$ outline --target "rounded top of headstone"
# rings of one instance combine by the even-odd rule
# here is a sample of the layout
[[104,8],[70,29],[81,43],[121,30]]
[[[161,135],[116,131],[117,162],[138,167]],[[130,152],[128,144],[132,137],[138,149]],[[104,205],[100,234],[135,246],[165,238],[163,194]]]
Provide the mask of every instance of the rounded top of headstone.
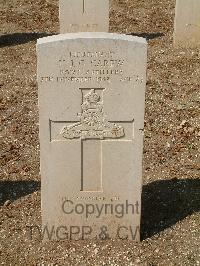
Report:
[[133,36],[122,34],[111,33],[97,32],[81,32],[77,33],[72,33],[62,34],[50,36],[43,38],[38,39],[37,42],[38,45],[48,43],[58,42],[68,40],[88,39],[95,39],[116,40],[126,41],[138,43],[146,45],[147,43],[146,39],[141,37]]

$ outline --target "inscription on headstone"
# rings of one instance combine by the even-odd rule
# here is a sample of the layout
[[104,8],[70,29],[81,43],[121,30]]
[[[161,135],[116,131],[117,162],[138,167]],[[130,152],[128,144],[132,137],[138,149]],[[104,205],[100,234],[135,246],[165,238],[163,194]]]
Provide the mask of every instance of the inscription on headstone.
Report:
[[59,12],[60,14],[60,33],[79,32],[109,32],[109,0],[100,0],[102,1],[94,0],[59,0],[60,6]]
[[200,46],[200,1],[198,0],[176,0],[176,7],[174,37],[174,45],[177,47],[196,47]]
[[146,77],[147,46],[145,39],[122,35],[103,33],[80,33],[48,37],[38,40],[37,48],[38,58],[38,74],[40,121],[41,168],[42,184],[42,212],[43,228],[51,232],[51,238],[58,239],[113,238],[139,240],[140,233],[142,159],[144,108]]

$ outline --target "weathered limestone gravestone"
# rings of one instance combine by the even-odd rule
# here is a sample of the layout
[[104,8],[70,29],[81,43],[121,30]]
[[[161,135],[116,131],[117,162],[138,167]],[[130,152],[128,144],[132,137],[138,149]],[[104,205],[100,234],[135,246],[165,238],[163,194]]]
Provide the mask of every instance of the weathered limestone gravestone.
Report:
[[177,48],[178,46],[185,47],[196,47],[200,45],[200,1],[198,0],[177,0],[176,3],[176,7],[174,37],[174,44]]
[[107,33],[76,33],[55,36],[39,39],[37,46],[40,125],[41,163],[42,189],[42,213],[43,227],[48,239],[59,239],[114,238],[140,240],[141,188],[144,110],[146,79],[147,44],[143,38]]
[[59,2],[60,6],[59,10],[60,16],[60,33],[79,32],[109,32],[109,0],[60,0]]

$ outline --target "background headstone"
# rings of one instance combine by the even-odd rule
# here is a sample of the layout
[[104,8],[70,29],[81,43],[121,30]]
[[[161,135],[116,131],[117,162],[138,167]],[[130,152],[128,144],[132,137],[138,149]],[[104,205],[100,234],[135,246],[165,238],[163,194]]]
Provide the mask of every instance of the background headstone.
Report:
[[55,36],[39,39],[37,44],[40,126],[42,193],[42,210],[43,228],[47,228],[52,233],[54,238],[59,239],[65,238],[69,239],[102,238],[106,237],[139,240],[141,205],[142,161],[144,113],[146,77],[147,45],[146,41],[142,38],[106,33],[77,33]]
[[60,16],[60,33],[79,32],[109,32],[109,0],[60,0],[59,3],[60,7],[59,10]]
[[175,23],[174,28],[175,26],[174,33],[174,45],[178,47],[178,46],[187,47],[196,47],[200,45],[200,1],[198,0],[177,0],[176,2]]

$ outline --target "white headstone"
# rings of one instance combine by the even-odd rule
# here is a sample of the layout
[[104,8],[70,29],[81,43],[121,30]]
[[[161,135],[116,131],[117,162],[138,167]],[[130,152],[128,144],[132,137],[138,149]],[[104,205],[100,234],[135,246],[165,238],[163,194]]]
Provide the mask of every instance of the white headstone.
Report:
[[200,0],[176,0],[176,7],[174,37],[174,44],[177,48],[179,46],[182,47],[195,47],[200,46]]
[[60,14],[60,33],[79,32],[109,32],[109,0],[59,0],[60,6],[59,10]]
[[145,40],[141,38],[115,34],[103,33],[75,33],[55,36],[39,39],[37,44],[40,128],[41,162],[42,192],[42,212],[43,228],[49,230],[50,234],[49,238],[67,239],[102,238],[106,237],[139,240],[140,230],[142,171],[143,130],[146,80],[147,45]]

